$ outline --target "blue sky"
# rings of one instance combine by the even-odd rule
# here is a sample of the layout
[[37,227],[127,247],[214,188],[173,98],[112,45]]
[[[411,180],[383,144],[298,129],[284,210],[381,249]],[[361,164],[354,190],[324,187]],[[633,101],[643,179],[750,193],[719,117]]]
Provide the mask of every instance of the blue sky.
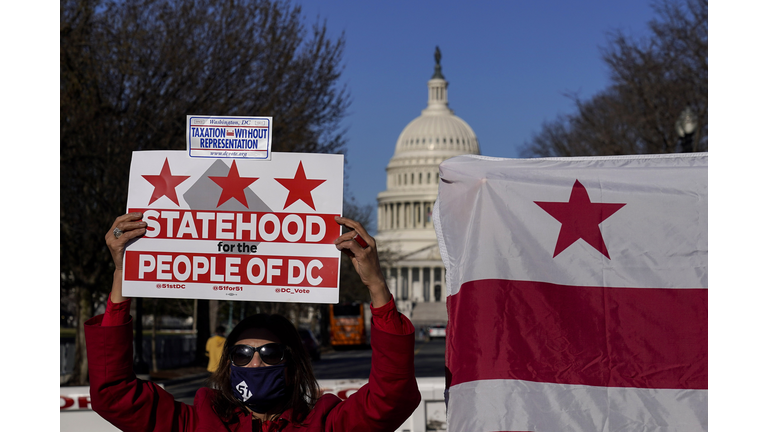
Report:
[[376,195],[385,189],[385,171],[399,134],[408,123],[418,116],[427,103],[427,81],[433,73],[435,46],[441,46],[443,74],[449,83],[448,92],[449,107],[472,127],[479,141],[482,154],[497,157],[517,157],[521,146],[539,130],[543,121],[572,112],[574,104],[564,94],[574,92],[585,99],[608,86],[608,71],[601,59],[600,48],[607,45],[607,33],[616,30],[641,38],[650,35],[646,23],[654,16],[649,1],[483,1],[479,2],[437,1],[398,1],[379,2],[338,0],[299,0],[308,23],[325,18],[330,35],[346,34],[342,83],[347,85],[352,103],[344,125],[347,129],[347,191],[360,203],[376,206]]

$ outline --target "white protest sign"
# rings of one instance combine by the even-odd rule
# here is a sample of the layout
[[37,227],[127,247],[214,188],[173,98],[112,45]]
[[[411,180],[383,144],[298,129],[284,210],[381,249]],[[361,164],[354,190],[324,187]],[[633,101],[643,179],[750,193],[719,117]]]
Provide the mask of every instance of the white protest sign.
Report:
[[272,128],[272,117],[209,116],[197,115],[187,115],[186,130],[187,151],[189,156],[195,158],[224,158],[270,160],[271,156]]
[[326,154],[274,153],[270,161],[190,158],[184,151],[142,151],[133,153],[129,183],[128,212],[142,211],[148,225],[146,234],[126,248],[123,275],[123,291],[125,296],[329,303],[338,303],[340,254],[333,242],[341,233],[341,228],[333,219],[343,211],[343,156]]

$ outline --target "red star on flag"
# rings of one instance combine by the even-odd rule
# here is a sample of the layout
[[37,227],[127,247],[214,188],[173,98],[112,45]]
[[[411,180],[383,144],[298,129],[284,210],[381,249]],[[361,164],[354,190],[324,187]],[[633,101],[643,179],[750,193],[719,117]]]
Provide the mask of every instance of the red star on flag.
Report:
[[160,173],[159,175],[141,175],[155,187],[151,197],[148,205],[151,205],[155,201],[163,196],[167,196],[170,200],[178,206],[179,204],[175,189],[179,184],[186,180],[190,176],[173,176],[170,169],[168,159],[166,158]]
[[534,202],[562,224],[554,252],[553,258],[576,241],[581,238],[609,259],[609,255],[600,230],[599,224],[623,207],[627,203],[592,203],[584,186],[577,179],[572,189],[569,202]]
[[232,198],[236,199],[245,206],[248,207],[247,200],[245,196],[244,189],[257,180],[259,178],[252,178],[240,177],[236,164],[234,160],[226,177],[218,177],[210,176],[208,177],[223,189],[217,206],[218,207]]
[[281,179],[275,178],[275,180],[288,189],[289,193],[284,205],[284,209],[299,200],[303,201],[314,210],[316,210],[312,197],[311,192],[313,190],[326,181],[327,180],[311,180],[306,178],[305,172],[301,160],[296,171],[294,178],[283,178]]

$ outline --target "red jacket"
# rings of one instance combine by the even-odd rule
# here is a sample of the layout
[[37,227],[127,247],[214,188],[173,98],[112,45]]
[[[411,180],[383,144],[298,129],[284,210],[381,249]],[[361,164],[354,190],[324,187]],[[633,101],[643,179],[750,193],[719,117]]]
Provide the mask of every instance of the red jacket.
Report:
[[[86,343],[88,355],[91,399],[93,409],[115,426],[126,431],[253,431],[251,414],[240,414],[238,423],[226,425],[214,412],[211,403],[215,390],[204,388],[198,390],[192,406],[174,400],[173,396],[154,383],[137,379],[133,371],[133,334],[131,322],[113,326],[100,326],[104,315],[99,315],[85,322]],[[413,413],[420,401],[414,370],[414,333],[412,324],[404,317],[400,317],[410,332],[404,335],[388,333],[376,327],[376,319],[371,327],[372,367],[368,383],[344,401],[333,395],[328,394],[321,397],[302,425],[289,423],[290,412],[283,413],[280,420],[265,423],[263,430],[306,431],[394,431]]]

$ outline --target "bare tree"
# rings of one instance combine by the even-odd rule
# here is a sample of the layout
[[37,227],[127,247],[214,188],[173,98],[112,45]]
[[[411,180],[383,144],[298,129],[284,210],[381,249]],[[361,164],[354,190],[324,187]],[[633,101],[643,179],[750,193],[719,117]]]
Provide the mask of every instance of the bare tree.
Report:
[[576,95],[567,95],[575,102],[576,112],[543,124],[541,132],[524,145],[521,154],[532,157],[549,156],[606,155],[652,153],[666,153],[682,151],[674,125],[686,107],[695,114],[699,125],[692,139],[692,151],[706,151],[708,131],[708,7],[707,0],[687,0],[684,4],[671,0],[664,0],[653,4],[656,17],[649,24],[652,36],[646,41],[636,41],[621,32],[611,33],[609,46],[602,50],[603,58],[611,71],[609,87],[588,100],[582,100]]
[[70,293],[77,303],[76,368],[72,384],[82,384],[88,379],[82,331],[83,321],[93,315],[94,302],[104,301],[114,270],[102,237],[114,218],[125,211],[128,174],[132,150],[185,149],[184,120],[188,114],[246,115],[269,115],[273,117],[273,151],[343,153],[345,140],[340,124],[348,108],[349,96],[345,87],[339,84],[344,37],[330,38],[322,21],[307,29],[303,22],[300,9],[282,0],[204,0],[192,2],[165,0],[135,0],[113,1],[62,0],[60,11],[60,166],[61,170],[60,255],[62,293]]

